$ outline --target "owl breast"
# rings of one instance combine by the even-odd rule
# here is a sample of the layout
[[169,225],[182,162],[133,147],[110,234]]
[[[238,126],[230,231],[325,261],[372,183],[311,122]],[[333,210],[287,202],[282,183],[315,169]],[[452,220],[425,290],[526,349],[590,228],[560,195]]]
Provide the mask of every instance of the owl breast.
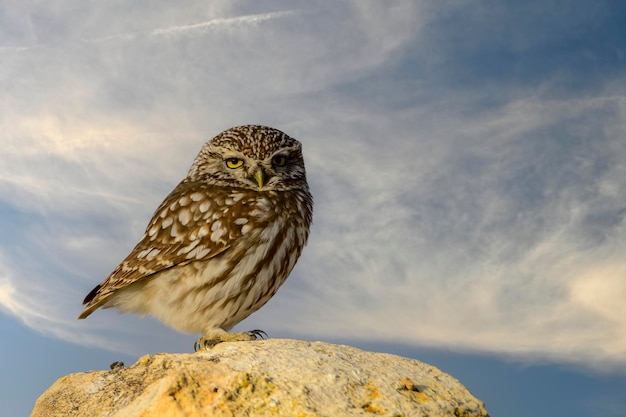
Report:
[[[108,307],[117,307],[126,312],[152,315],[168,325],[180,331],[192,333],[205,333],[217,328],[228,331],[235,325],[263,306],[276,292],[283,283],[295,265],[307,240],[312,208],[305,203],[307,190],[302,191],[253,193],[243,195],[238,192],[230,192],[213,201],[219,208],[219,216],[204,221],[200,218],[198,223],[179,232],[193,235],[195,229],[208,229],[206,238],[224,245],[220,253],[207,259],[193,260],[183,265],[163,270],[147,279],[136,282],[122,289]],[[193,210],[183,216],[183,220],[195,216]]]

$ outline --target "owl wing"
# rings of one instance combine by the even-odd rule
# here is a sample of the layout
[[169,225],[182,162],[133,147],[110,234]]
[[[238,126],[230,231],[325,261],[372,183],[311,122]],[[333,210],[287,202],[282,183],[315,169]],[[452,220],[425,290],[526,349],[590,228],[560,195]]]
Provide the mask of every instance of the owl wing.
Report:
[[104,303],[119,289],[170,268],[187,264],[194,261],[207,260],[228,250],[232,243],[243,235],[248,219],[240,216],[242,204],[247,204],[246,191],[239,192],[199,182],[195,182],[185,179],[172,191],[155,212],[141,240],[121,264],[111,273],[109,277],[91,291],[82,302],[87,305],[78,319],[85,318]]

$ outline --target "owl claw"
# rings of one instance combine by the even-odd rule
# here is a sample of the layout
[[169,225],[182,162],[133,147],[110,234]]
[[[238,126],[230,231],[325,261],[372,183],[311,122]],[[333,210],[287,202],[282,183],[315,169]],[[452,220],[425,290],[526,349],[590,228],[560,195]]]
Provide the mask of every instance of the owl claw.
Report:
[[262,330],[256,329],[254,330],[244,332],[255,339],[251,340],[264,340],[268,338],[268,337],[267,333]]
[[203,350],[209,350],[219,343],[226,342],[251,341],[267,339],[267,333],[259,329],[237,333],[223,333],[207,335],[200,338],[194,343],[194,351],[197,352]]

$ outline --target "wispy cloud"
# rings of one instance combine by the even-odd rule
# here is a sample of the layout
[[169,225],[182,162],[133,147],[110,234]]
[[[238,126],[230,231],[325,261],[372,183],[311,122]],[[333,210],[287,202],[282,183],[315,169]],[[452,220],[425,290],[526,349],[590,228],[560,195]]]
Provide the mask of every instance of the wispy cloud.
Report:
[[252,25],[274,19],[288,17],[298,13],[298,11],[280,11],[226,18],[217,18],[197,23],[179,25],[159,28],[142,32],[122,33],[98,38],[86,39],[86,42],[130,41],[140,37],[152,37],[184,35],[201,32],[212,29],[216,29],[220,30],[230,28],[240,28],[244,26]]
[[[301,139],[316,204],[312,239],[295,271],[278,295],[248,322],[266,329],[316,336],[364,337],[602,366],[626,365],[626,340],[619,336],[626,323],[623,305],[626,265],[626,191],[622,185],[626,172],[625,78],[619,74],[588,80],[582,74],[568,73],[566,79],[594,82],[593,90],[563,88],[559,68],[547,74],[536,72],[508,82],[506,67],[497,79],[467,83],[460,69],[476,73],[485,62],[467,55],[467,51],[497,50],[484,33],[451,39],[440,29],[461,12],[448,2],[434,9],[418,2],[354,1],[326,10],[302,1],[296,11],[260,12],[251,7],[229,6],[193,20],[156,15],[147,21],[103,31],[104,23],[74,30],[52,47],[15,54],[0,70],[3,152],[0,156],[0,208],[9,238],[0,238],[1,265],[0,305],[31,327],[74,342],[139,352],[155,340],[166,349],[177,342],[154,322],[100,311],[86,322],[75,322],[83,294],[107,275],[134,245],[154,208],[184,174],[202,143],[221,130],[242,123],[267,123]],[[534,50],[531,44],[515,44],[519,54]],[[550,33],[532,33],[536,42],[545,42]]]
[[226,26],[235,26],[243,24],[251,24],[258,23],[277,18],[288,17],[296,13],[295,11],[282,11],[278,12],[274,12],[228,18],[216,19],[204,22],[194,24],[174,26],[170,27],[157,29],[149,33],[152,35],[164,35],[180,33],[185,33],[191,31],[201,30],[213,27]]

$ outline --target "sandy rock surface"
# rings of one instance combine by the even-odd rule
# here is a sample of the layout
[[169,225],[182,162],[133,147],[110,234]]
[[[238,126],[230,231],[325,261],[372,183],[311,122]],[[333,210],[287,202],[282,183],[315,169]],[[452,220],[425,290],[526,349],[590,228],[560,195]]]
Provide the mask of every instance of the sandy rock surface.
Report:
[[208,352],[189,354],[159,354],[142,356],[134,365],[127,368],[71,374],[58,379],[37,401],[31,417],[104,416],[128,417],[151,416],[322,416],[334,417],[347,416],[454,416],[459,417],[488,416],[483,404],[454,378],[423,362],[393,355],[363,351],[352,347],[325,343],[278,339],[251,342],[221,343]]

